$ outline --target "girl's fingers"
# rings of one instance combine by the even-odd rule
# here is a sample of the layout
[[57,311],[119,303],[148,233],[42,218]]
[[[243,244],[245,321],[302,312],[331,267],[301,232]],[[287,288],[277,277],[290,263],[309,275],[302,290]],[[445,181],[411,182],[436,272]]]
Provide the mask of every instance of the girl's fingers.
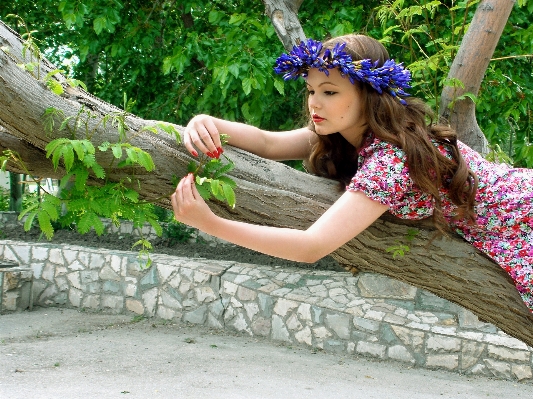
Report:
[[210,137],[212,141],[214,147],[210,147],[211,152],[214,152],[218,150],[221,146],[220,134],[212,118],[210,118],[205,122],[205,126],[208,132],[210,132]]
[[198,153],[195,149],[195,147],[201,152],[213,158],[218,158],[222,152],[219,132],[211,117],[203,115],[201,115],[192,119],[185,130],[183,142],[188,151],[194,156],[198,156]]

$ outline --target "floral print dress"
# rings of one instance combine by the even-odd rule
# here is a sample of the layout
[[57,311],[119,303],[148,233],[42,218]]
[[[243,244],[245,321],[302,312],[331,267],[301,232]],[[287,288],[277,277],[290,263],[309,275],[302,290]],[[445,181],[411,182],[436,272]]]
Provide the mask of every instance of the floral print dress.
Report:
[[[506,165],[490,163],[464,144],[459,142],[459,149],[469,168],[478,176],[479,182],[476,200],[477,226],[453,220],[457,208],[450,200],[445,189],[440,189],[443,213],[452,228],[467,241],[498,263],[512,278],[527,307],[533,312],[533,169],[510,168]],[[410,178],[404,150],[394,145],[370,135],[359,154],[357,173],[347,187],[348,191],[361,191],[370,198],[388,207],[391,214],[404,219],[421,219],[431,216],[433,212],[433,202],[431,196],[421,191]],[[439,150],[445,155],[449,156],[444,146],[438,146]]]

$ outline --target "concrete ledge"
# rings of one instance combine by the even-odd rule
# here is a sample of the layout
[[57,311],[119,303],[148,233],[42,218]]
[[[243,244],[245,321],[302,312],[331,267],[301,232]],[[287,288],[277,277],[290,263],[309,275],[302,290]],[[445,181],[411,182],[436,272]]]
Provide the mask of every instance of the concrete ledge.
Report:
[[123,313],[198,324],[213,328],[232,330],[253,336],[263,336],[275,341],[348,355],[372,357],[376,359],[402,362],[412,366],[528,382],[533,382],[531,347],[505,334],[490,324],[481,322],[470,312],[421,289],[379,275],[363,273],[355,277],[348,273],[286,268],[174,257],[156,254],[152,256],[153,263],[151,269],[142,269],[136,253],[43,243],[31,243],[2,240],[0,244],[0,259],[17,262],[33,271],[33,304],[41,306],[65,307],[112,313]]

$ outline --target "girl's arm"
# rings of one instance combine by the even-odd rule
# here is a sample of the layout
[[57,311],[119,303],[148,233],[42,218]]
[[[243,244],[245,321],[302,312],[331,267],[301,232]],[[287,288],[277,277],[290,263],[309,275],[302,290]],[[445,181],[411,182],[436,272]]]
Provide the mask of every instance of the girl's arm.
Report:
[[376,220],[388,207],[370,199],[364,193],[347,191],[312,225],[306,230],[263,226],[234,221],[221,218],[214,214],[200,196],[196,189],[193,176],[189,175],[180,182],[171,198],[174,214],[177,220],[196,228],[208,234],[247,248],[278,257],[296,261],[312,263],[332,252],[360,233]]
[[308,157],[313,143],[316,138],[313,132],[306,128],[283,132],[270,132],[246,124],[215,118],[208,115],[198,115],[191,119],[185,130],[183,140],[185,146],[193,156],[196,152],[196,149],[206,154],[220,154],[221,145],[220,134],[225,134],[229,135],[228,144],[245,150],[267,159],[280,160],[289,160],[304,159]]

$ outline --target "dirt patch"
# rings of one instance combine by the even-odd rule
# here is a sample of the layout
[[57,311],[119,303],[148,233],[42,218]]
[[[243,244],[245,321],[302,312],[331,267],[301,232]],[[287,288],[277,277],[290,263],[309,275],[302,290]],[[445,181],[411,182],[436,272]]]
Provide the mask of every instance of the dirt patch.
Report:
[[[180,243],[168,238],[158,238],[151,241],[154,253],[166,254],[179,257],[191,257],[218,260],[224,260],[263,265],[271,265],[303,268],[310,270],[324,270],[345,271],[334,259],[328,256],[313,264],[294,262],[274,257],[233,245],[221,244],[216,245],[206,242],[196,242]],[[50,241],[45,238],[38,229],[34,228],[28,232],[24,231],[22,226],[0,226],[0,238],[19,241],[34,242],[42,242],[80,245],[85,247],[100,248],[128,251],[136,251],[132,247],[134,243],[138,241],[138,237],[127,234],[110,233],[99,236],[93,232],[82,235],[71,229],[58,229]]]

